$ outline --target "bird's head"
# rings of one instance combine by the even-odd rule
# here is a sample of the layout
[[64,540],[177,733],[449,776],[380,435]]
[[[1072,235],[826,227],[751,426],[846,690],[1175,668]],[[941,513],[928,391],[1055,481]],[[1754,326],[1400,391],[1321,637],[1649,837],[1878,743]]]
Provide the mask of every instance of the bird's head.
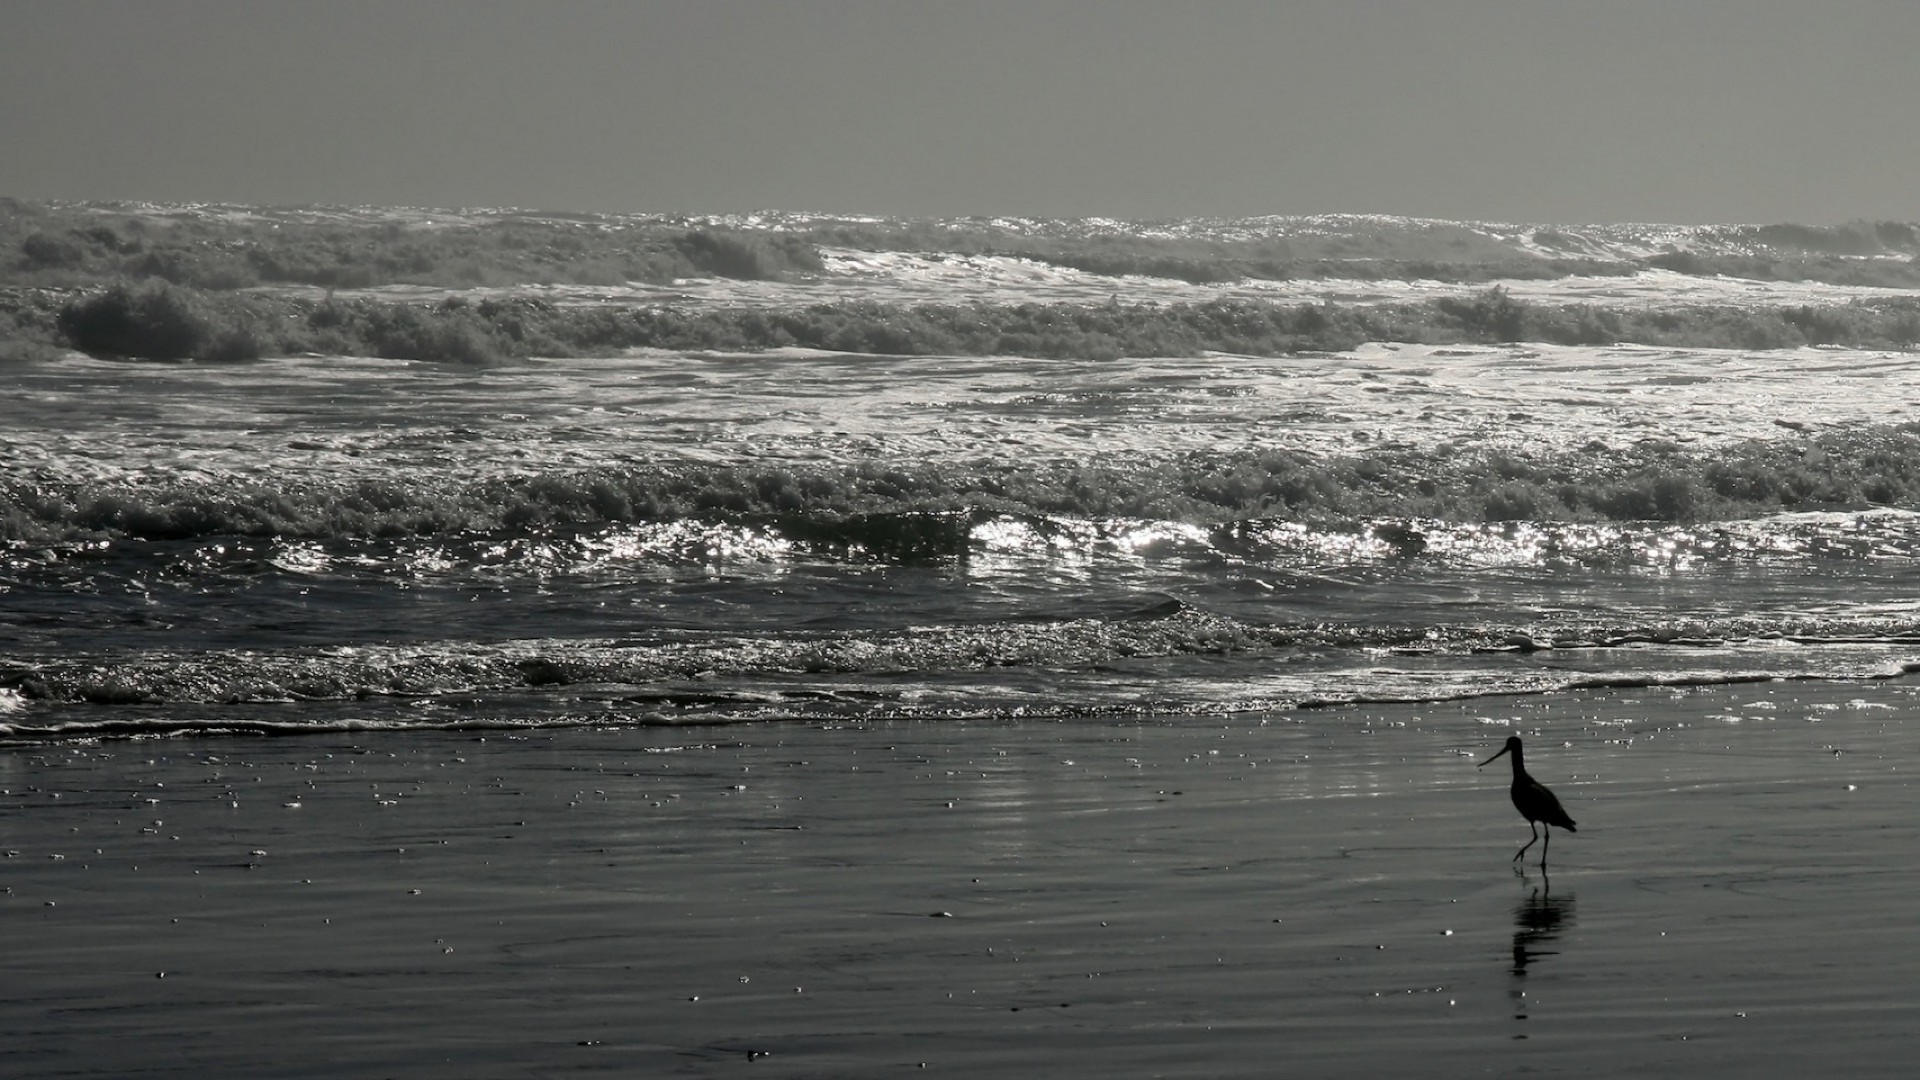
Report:
[[1511,751],[1517,755],[1521,752],[1521,739],[1517,736],[1509,736],[1502,749],[1481,763],[1476,767],[1483,767],[1488,764]]

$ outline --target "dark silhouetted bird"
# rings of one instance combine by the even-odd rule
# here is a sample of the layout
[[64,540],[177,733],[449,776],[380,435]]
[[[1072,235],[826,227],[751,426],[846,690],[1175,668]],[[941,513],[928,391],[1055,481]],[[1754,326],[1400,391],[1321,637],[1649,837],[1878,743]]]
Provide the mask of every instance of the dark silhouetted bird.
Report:
[[[1480,768],[1504,755],[1511,755],[1513,774],[1510,792],[1514,806],[1529,821],[1532,837],[1512,858],[1517,862],[1533,843],[1541,840],[1542,831],[1534,823],[1563,828],[1570,832],[1576,832],[1575,823],[1562,807],[1555,795],[1526,772],[1521,738],[1510,735],[1502,750],[1480,764]],[[1541,867],[1545,867],[1550,837],[1550,828],[1544,831],[1549,839],[1543,845]]]

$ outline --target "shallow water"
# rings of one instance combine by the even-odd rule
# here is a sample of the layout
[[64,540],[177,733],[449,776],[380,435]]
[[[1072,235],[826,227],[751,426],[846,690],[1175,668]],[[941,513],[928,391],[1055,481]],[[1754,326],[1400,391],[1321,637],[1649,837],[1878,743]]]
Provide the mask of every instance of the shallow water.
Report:
[[[1912,862],[1913,687],[1814,685],[1654,689],[1158,721],[752,724],[694,731],[653,728],[207,740],[50,747],[0,756],[0,808],[13,823],[4,856],[11,979],[0,1003],[8,1075],[322,1075],[400,1071],[423,1076],[617,1074],[712,1076],[749,1064],[772,1075],[1027,1074],[1373,1076],[1418,1060],[1425,1075],[1804,1072],[1843,1052],[1853,1075],[1898,1075],[1914,1048]],[[1550,868],[1510,869],[1527,827],[1507,803],[1505,767],[1473,767],[1511,731],[1527,734],[1530,770],[1557,790],[1580,827],[1552,840]]]

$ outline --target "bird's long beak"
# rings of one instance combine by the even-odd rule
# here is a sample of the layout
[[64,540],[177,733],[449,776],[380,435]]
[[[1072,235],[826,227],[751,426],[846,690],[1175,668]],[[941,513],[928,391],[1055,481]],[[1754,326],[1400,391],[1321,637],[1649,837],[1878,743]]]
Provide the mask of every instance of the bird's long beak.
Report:
[[1477,767],[1483,767],[1507,753],[1509,748],[1503,747],[1501,750],[1482,762]]

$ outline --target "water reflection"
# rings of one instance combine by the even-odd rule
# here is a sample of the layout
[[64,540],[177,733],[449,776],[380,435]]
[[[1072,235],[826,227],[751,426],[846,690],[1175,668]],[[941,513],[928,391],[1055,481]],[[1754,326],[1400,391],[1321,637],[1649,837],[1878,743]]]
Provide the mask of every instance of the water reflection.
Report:
[[[1547,875],[1543,873],[1536,887],[1527,879],[1530,886],[1529,895],[1515,906],[1510,995],[1514,1005],[1516,1020],[1527,1020],[1528,1008],[1525,981],[1529,967],[1545,957],[1558,955],[1559,949],[1549,948],[1574,921],[1574,894],[1553,894]],[[1525,1039],[1525,1034],[1515,1034],[1516,1039]]]

